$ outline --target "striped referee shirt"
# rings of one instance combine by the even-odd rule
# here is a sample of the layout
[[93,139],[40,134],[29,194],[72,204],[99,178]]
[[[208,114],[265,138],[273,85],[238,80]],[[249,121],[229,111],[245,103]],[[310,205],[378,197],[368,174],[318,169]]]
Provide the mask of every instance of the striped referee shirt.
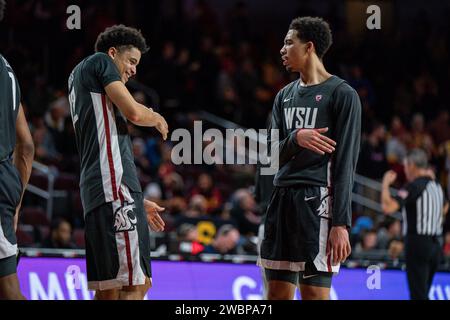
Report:
[[442,234],[444,195],[442,188],[440,184],[428,177],[419,177],[407,185],[399,193],[395,198],[402,209],[403,219],[403,235],[419,235],[438,236]]

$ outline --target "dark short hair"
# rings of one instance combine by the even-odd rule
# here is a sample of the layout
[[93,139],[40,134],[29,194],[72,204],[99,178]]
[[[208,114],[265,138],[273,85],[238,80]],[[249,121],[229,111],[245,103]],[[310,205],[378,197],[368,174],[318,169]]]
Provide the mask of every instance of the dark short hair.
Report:
[[298,38],[303,42],[307,42],[311,41],[314,45],[317,56],[321,59],[330,47],[332,43],[332,35],[331,30],[329,25],[326,21],[319,17],[298,17],[293,19],[289,27],[289,29],[297,31]]
[[230,224],[224,224],[219,228],[217,232],[216,237],[222,236],[226,236],[227,234],[233,230],[237,230],[238,229],[234,226]]
[[2,21],[4,17],[4,13],[6,6],[6,0],[0,0],[0,21]]
[[413,164],[417,167],[423,169],[429,168],[428,167],[428,157],[427,153],[423,150],[419,148],[412,149],[414,150],[409,151],[406,157],[406,161],[411,164]]
[[186,237],[188,233],[192,230],[196,230],[197,227],[195,225],[188,223],[182,223],[177,229],[177,233],[178,237],[182,238]]
[[146,44],[146,40],[141,33],[141,31],[134,28],[128,27],[122,24],[116,25],[106,28],[97,38],[95,45],[95,52],[102,52],[106,53],[109,49],[109,48],[114,47],[119,50],[126,48],[136,47],[142,54],[146,53],[149,49]]
[[386,216],[383,224],[386,229],[389,229],[392,225],[398,221],[399,221],[398,219],[392,216]]

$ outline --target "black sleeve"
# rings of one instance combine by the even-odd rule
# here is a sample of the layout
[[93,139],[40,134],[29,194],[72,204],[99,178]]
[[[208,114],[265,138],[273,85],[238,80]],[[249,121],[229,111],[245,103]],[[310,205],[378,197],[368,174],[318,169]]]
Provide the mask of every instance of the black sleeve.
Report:
[[121,81],[120,75],[116,66],[112,60],[108,55],[102,53],[98,53],[87,59],[83,67],[83,84],[88,88],[95,92],[102,89],[112,82],[115,81]]
[[397,194],[393,197],[398,203],[400,207],[401,208],[410,203],[415,202],[422,192],[424,188],[422,188],[417,185],[413,183],[409,183],[403,188],[399,190]]
[[351,209],[352,191],[355,171],[357,163],[360,145],[361,131],[361,105],[359,97],[355,90],[347,84],[343,82],[336,90],[334,94],[334,104],[333,104],[335,119],[334,138],[336,142],[336,150],[332,160],[331,173],[333,200],[333,221],[332,219],[333,226],[344,225],[351,228]]
[[[283,116],[282,112],[281,103],[283,97],[282,90],[277,95],[275,98],[273,108],[271,122],[269,130],[269,138],[268,145],[270,146],[269,151],[276,151],[278,147],[278,153],[279,169],[294,157],[298,152],[302,150],[302,147],[297,144],[296,137],[297,129],[288,134],[282,140],[282,135],[285,130],[283,126]],[[271,129],[278,129],[278,137],[274,136]]]

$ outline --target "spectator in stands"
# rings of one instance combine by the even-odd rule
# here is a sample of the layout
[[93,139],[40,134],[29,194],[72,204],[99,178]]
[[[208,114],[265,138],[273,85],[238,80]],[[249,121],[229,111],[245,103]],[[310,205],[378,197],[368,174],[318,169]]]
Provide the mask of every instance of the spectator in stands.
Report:
[[372,128],[367,138],[363,141],[359,158],[358,167],[358,172],[365,176],[379,181],[383,176],[384,172],[388,169],[385,139],[386,141],[386,132],[384,124],[375,121]]
[[151,175],[151,170],[150,163],[145,154],[145,141],[141,138],[137,137],[133,139],[132,144],[133,148],[134,162],[136,166],[137,170],[138,176],[141,177],[141,175]]
[[401,163],[407,153],[407,147],[409,143],[410,137],[409,133],[399,116],[395,115],[392,118],[389,132],[389,136],[387,140],[386,146],[387,150],[387,159],[390,164]]
[[[150,166],[151,176],[155,175],[156,177],[157,172],[162,160],[161,155],[163,151],[165,155],[165,161],[167,164],[167,157],[170,153],[171,150],[165,142],[161,146],[161,142],[159,138],[154,136],[150,136],[145,139],[145,148],[146,156],[149,162]],[[168,168],[173,169],[173,166]],[[172,170],[168,172],[172,172]]]
[[177,237],[178,241],[186,241],[191,242],[198,241],[198,233],[197,228],[195,225],[188,223],[182,223],[177,229]]
[[64,131],[65,122],[65,118],[69,116],[69,103],[67,97],[61,96],[51,103],[49,109],[44,116],[45,124],[53,134],[54,131],[56,133]]
[[185,198],[185,185],[183,179],[181,175],[175,172],[172,172],[164,176],[163,181],[163,200],[164,198],[163,205],[166,209],[167,212],[173,215],[177,215],[182,213],[187,209],[187,204]]
[[219,89],[219,96],[220,100],[219,102],[220,106],[218,109],[218,115],[232,121],[240,123],[242,120],[241,114],[243,109],[240,106],[239,97],[237,94],[236,90],[233,85],[228,83],[223,84],[220,82],[225,82],[224,77],[219,77],[219,85],[223,87]]
[[[160,179],[163,179],[168,175],[175,172],[175,167],[172,161],[171,156],[171,150],[170,146],[166,143],[161,145],[161,161],[159,162],[158,175]],[[152,144],[152,140],[151,139],[147,141],[147,151],[149,151],[152,147],[155,148],[155,144]],[[148,154],[147,152],[147,158],[148,156],[150,160],[151,159]],[[149,144],[151,144],[150,148]]]
[[404,244],[400,239],[396,238],[393,239],[392,238],[388,245],[388,257],[393,260],[396,261],[402,256],[403,256]]
[[256,236],[258,233],[258,229],[261,222],[261,216],[256,214],[257,210],[257,205],[253,195],[249,190],[245,189],[238,189],[234,194],[232,198],[234,199],[233,203],[233,207],[231,210],[231,215],[235,220],[241,233],[248,236]]
[[355,254],[361,254],[366,253],[372,250],[376,249],[377,241],[377,233],[375,229],[370,229],[372,230],[368,230],[364,231],[361,238],[362,238],[361,242],[357,243],[354,250]]
[[368,78],[364,76],[362,67],[358,65],[355,65],[350,68],[350,75],[349,84],[356,90],[358,94],[361,99],[361,103],[363,107],[363,111],[373,114],[373,110],[372,109],[375,102],[375,96],[372,84]]
[[229,224],[225,224],[219,228],[211,244],[205,246],[203,253],[209,253],[230,254],[234,254],[239,253],[238,246],[240,238],[240,234],[237,228]]
[[191,197],[188,208],[184,213],[183,215],[189,218],[198,218],[203,216],[207,214],[208,204],[207,199],[202,195],[198,194]]
[[435,147],[434,142],[431,136],[425,128],[425,122],[424,117],[421,113],[417,113],[413,115],[411,123],[411,143],[409,147],[411,149],[418,148],[422,149],[426,151],[429,159],[435,154]]
[[176,233],[176,238],[172,237],[172,241],[169,243],[172,248],[172,252],[174,251],[178,253],[187,254],[194,256],[198,254],[203,252],[204,248],[203,244],[199,242],[199,234],[197,230],[197,226],[190,223],[183,223],[177,228]]
[[185,186],[183,177],[179,174],[175,172],[171,172],[163,177],[162,182],[164,196],[165,200],[173,197],[181,193],[182,194],[185,188]]
[[156,84],[156,89],[161,99],[161,106],[165,109],[174,108],[179,106],[179,84],[175,76],[177,71],[176,60],[176,49],[174,41],[166,41],[162,46],[161,54],[162,54],[161,60],[157,64],[158,80]]
[[162,201],[162,192],[161,188],[159,184],[155,182],[151,182],[145,187],[144,192],[144,198],[150,201],[152,201],[157,203],[160,205]]
[[439,105],[438,101],[439,91],[438,83],[431,73],[428,67],[422,68],[419,74],[413,77],[413,88],[415,97],[414,98],[414,104],[412,108],[414,112],[420,112],[425,115],[426,119],[431,119],[437,112]]
[[36,147],[35,150],[35,160],[36,160],[45,164],[51,164],[58,161],[62,160],[62,155],[57,152],[55,144],[53,137],[48,130],[46,126],[42,125],[43,126],[35,127],[32,133],[33,142]]
[[55,150],[59,153],[61,153],[64,151],[68,151],[67,146],[71,144],[67,139],[66,131],[67,133],[66,125],[73,126],[70,119],[70,124],[66,123],[66,119],[70,118],[69,116],[70,109],[68,100],[66,96],[61,96],[52,102],[49,109],[44,116],[44,121],[49,133],[51,134],[55,146]]
[[[358,162],[357,171],[360,174],[366,177],[376,180],[381,180],[385,171],[389,168],[388,166],[386,150],[386,132],[384,124],[378,122],[374,122],[368,136],[364,138],[362,144]],[[377,190],[370,186],[362,186],[360,192],[367,198],[374,201],[378,201],[379,194]],[[364,208],[363,214],[370,215],[374,220],[377,214],[376,212],[368,208]]]
[[387,160],[391,169],[395,171],[399,178],[399,183],[402,183],[406,181],[406,178],[404,174],[403,164],[402,161],[405,157],[407,153],[407,146],[409,145],[410,135],[399,116],[395,115],[392,119],[389,134],[386,145],[386,152]]
[[429,131],[436,145],[440,145],[446,141],[450,140],[450,112],[446,109],[441,109],[434,120],[430,123],[429,127]]
[[366,216],[362,216],[357,218],[351,230],[351,233],[350,238],[352,246],[361,241],[361,237],[363,233],[364,232],[373,228],[373,221],[370,217]]
[[201,173],[198,178],[196,186],[192,190],[189,197],[192,197],[199,194],[205,196],[207,203],[207,213],[211,213],[215,210],[219,208],[223,203],[222,196],[220,190],[216,187],[214,185],[211,175],[207,173]]
[[393,240],[401,237],[401,224],[399,220],[391,216],[386,216],[383,227],[378,230],[377,237],[377,249],[389,249],[389,243]]
[[62,218],[57,218],[51,222],[50,233],[48,237],[42,242],[41,247],[45,248],[62,249],[75,249],[77,248],[75,244],[72,240],[72,227],[68,221]]

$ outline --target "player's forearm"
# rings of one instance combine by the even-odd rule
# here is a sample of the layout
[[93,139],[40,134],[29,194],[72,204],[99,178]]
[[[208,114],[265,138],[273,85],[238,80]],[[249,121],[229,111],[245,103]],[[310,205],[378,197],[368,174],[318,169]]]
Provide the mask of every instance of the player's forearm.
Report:
[[105,91],[108,97],[114,105],[118,107],[121,112],[128,120],[137,125],[142,126],[146,126],[151,127],[156,125],[160,119],[160,115],[149,108],[137,102],[136,101],[122,82],[118,81],[113,81],[105,87]]
[[158,121],[159,114],[155,112],[151,109],[143,105],[136,102],[135,104],[134,111],[126,118],[136,125],[141,126],[154,127],[157,123],[157,119]]
[[[299,146],[296,141],[296,132],[298,131],[294,131],[291,133],[284,139],[278,143],[279,165],[281,167],[283,166],[294,157],[297,153],[301,151],[302,147]],[[271,143],[276,144],[276,140]]]
[[[331,172],[332,177],[331,177],[333,192],[333,225],[345,225],[349,227],[351,226],[351,217],[352,215],[351,208],[354,179],[359,152],[359,136],[358,134],[340,140],[347,143],[338,144],[337,152],[332,159]],[[350,132],[357,132],[355,129]]]
[[346,134],[339,137],[336,152],[332,157],[331,172],[332,177],[331,177],[333,192],[333,225],[345,225],[349,227],[351,226],[351,217],[352,215],[351,208],[354,179],[359,152],[360,137],[358,133],[359,127],[358,121],[350,122],[344,127],[341,127]]
[[352,191],[353,179],[349,182],[345,184],[333,184],[333,188],[332,209],[332,226],[345,226],[349,228],[351,227],[352,217],[351,205],[352,201]]

